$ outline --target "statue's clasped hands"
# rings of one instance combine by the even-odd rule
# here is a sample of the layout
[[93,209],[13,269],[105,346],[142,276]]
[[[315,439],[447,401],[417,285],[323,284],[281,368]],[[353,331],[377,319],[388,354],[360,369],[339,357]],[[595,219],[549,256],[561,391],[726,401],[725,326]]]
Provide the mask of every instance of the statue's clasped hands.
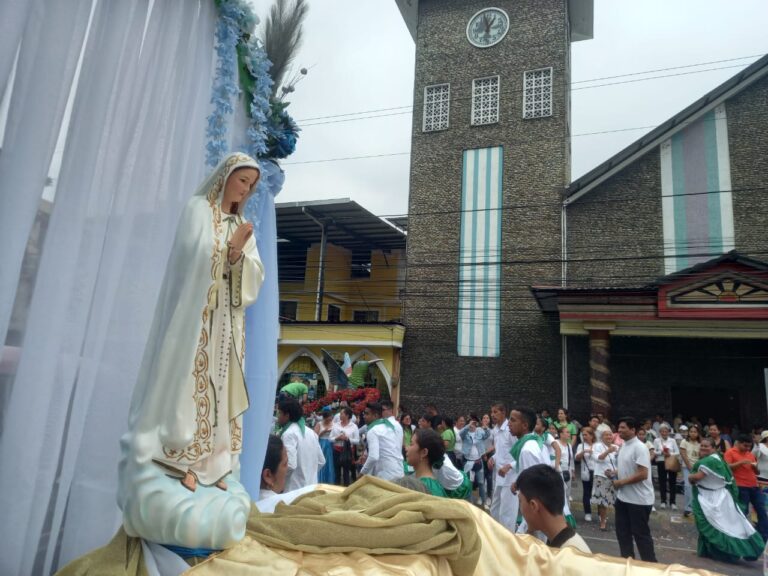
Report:
[[229,250],[229,259],[230,263],[235,263],[240,258],[243,249],[247,241],[249,240],[253,233],[253,224],[249,223],[244,223],[239,225],[228,242]]

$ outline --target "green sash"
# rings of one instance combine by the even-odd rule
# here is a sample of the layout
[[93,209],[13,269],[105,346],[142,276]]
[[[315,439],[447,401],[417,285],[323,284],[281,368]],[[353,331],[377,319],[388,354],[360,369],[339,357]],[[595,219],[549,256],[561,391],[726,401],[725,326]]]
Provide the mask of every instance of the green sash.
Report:
[[[304,417],[301,417],[298,421],[294,422],[300,427],[301,434],[304,438],[306,425]],[[290,421],[280,427],[278,431],[278,435],[282,436],[282,435],[290,426],[293,422]]]
[[526,442],[533,440],[538,446],[540,450],[543,445],[543,441],[540,436],[533,432],[531,432],[522,437],[520,440],[513,445],[509,452],[515,461],[519,471],[519,460],[520,454]]
[[367,426],[369,430],[378,425],[382,424],[388,427],[393,430],[395,429],[394,426],[388,419],[381,418],[376,420]]

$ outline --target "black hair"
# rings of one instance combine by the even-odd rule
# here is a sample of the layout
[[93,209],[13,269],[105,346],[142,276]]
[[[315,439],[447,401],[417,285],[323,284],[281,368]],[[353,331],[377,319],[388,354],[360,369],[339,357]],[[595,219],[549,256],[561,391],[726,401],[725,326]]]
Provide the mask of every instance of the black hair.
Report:
[[394,408],[394,404],[389,400],[382,400],[380,403],[382,409],[386,409],[393,410]]
[[623,423],[631,430],[636,430],[637,424],[633,417],[626,416],[618,419],[617,422],[617,426]]
[[527,421],[528,425],[528,431],[531,432],[533,431],[536,424],[536,416],[535,412],[531,409],[526,407],[519,407],[512,410],[516,411],[522,415],[524,421]]
[[442,465],[444,459],[445,449],[443,440],[439,434],[433,430],[429,429],[417,429],[413,436],[420,449],[427,449],[427,458],[431,466]]
[[534,499],[539,500],[543,507],[553,515],[562,515],[565,501],[565,494],[563,480],[560,474],[547,464],[538,464],[524,470],[517,478],[517,488],[529,501]]
[[506,414],[508,413],[507,405],[502,402],[497,402],[492,405],[492,408],[495,408],[501,411]]
[[736,439],[737,442],[744,444],[753,444],[753,440],[751,436],[747,434],[739,434]]
[[284,398],[278,402],[278,410],[287,415],[290,422],[297,422],[303,415],[303,411],[298,401],[292,398]]
[[269,436],[262,471],[269,470],[274,474],[276,473],[282,457],[283,447],[283,442],[281,437],[273,434]]
[[443,420],[444,425],[445,423],[446,428],[453,428],[455,423],[453,418],[444,415]]
[[352,409],[347,406],[346,406],[342,408],[341,412],[345,413],[350,420],[351,420],[354,415]]
[[703,437],[699,440],[701,444],[707,443],[711,448],[716,449],[718,449],[717,448],[713,439],[709,437]]
[[481,420],[475,412],[471,412],[469,415],[469,421],[477,421],[479,422]]
[[436,430],[440,424],[442,424],[443,420],[443,416],[437,415],[427,419],[430,422],[431,428]]
[[371,402],[367,404],[367,409],[371,412],[380,416],[382,412],[382,405],[379,403],[375,402]]

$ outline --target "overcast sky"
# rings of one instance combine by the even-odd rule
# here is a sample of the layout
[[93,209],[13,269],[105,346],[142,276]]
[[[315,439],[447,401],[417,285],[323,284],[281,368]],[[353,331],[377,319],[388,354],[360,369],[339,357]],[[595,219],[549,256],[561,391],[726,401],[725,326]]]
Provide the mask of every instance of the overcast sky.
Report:
[[[277,201],[299,201],[349,197],[378,215],[398,215],[407,213],[412,95],[415,47],[394,0],[311,0],[304,41],[297,64],[311,68],[309,75],[298,85],[289,110],[303,127],[296,153],[284,162],[287,182]],[[768,2],[764,0],[595,0],[594,40],[572,43],[572,133],[577,134],[658,125],[768,51]],[[575,179],[650,130],[641,130],[573,137],[572,175]],[[589,83],[579,81],[744,57],[750,58]],[[383,117],[340,122],[356,116],[308,119],[399,107],[399,109],[359,115]],[[314,162],[321,160],[388,154],[392,155],[367,159]],[[669,74],[677,76],[626,83],[631,80]],[[588,85],[624,82],[590,89]],[[712,68],[723,69],[689,73]]]

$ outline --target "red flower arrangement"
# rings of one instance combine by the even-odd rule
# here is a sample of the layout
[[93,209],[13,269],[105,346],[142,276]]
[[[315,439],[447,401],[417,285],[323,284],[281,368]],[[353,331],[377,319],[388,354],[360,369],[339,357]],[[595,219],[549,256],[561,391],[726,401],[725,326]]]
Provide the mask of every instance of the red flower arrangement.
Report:
[[346,401],[355,414],[360,414],[365,408],[369,402],[378,402],[381,395],[377,388],[370,388],[346,389],[330,393],[314,401],[304,404],[303,408],[305,417],[320,410],[325,406],[344,401]]

